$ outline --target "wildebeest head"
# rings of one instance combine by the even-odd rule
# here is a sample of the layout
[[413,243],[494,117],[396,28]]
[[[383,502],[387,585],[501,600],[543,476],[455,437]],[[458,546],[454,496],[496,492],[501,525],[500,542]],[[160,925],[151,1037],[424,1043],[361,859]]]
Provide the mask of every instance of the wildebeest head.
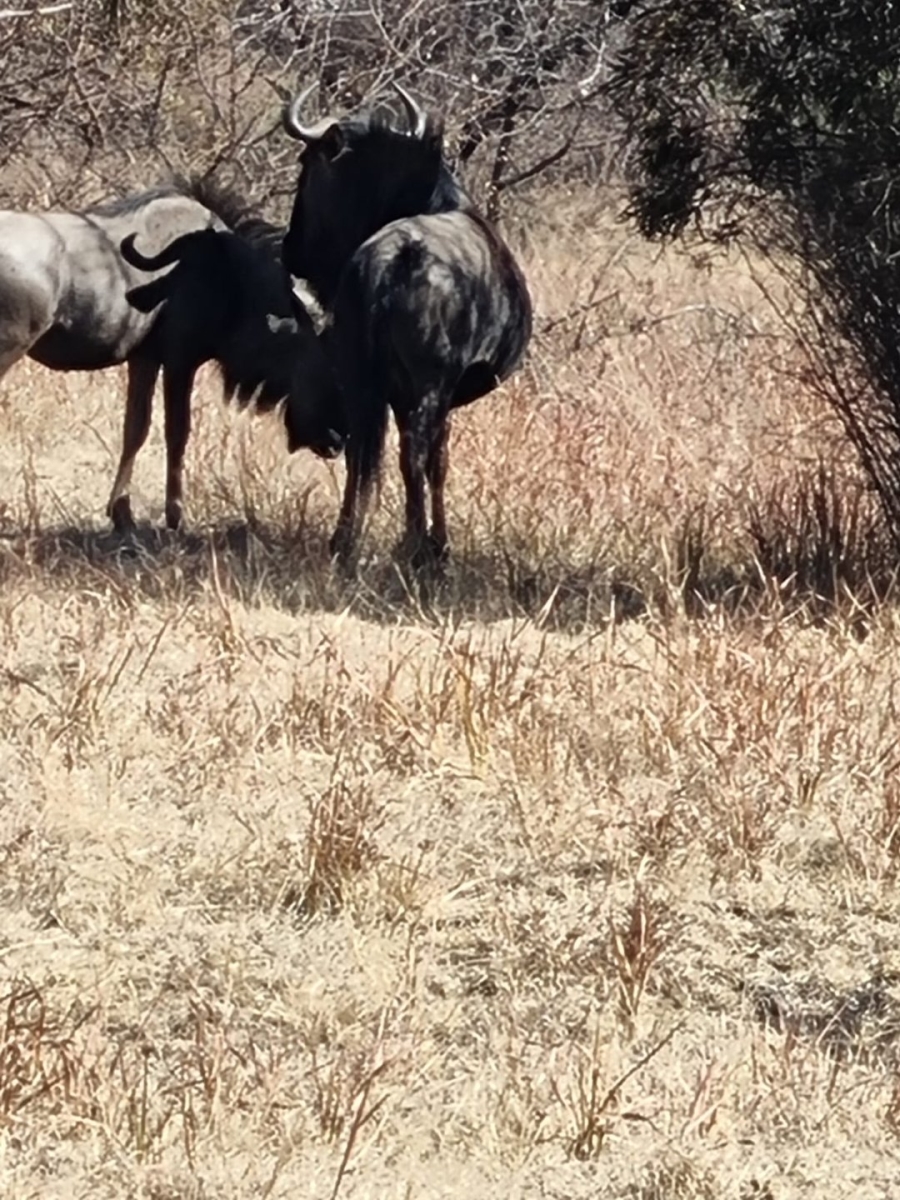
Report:
[[404,104],[406,119],[403,129],[383,110],[337,118],[330,116],[309,125],[301,117],[315,83],[285,108],[283,121],[286,132],[304,145],[301,171],[289,227],[283,243],[283,261],[290,274],[307,278],[327,305],[343,269],[357,248],[371,235],[392,220],[459,206],[462,192],[443,159],[443,121],[439,115],[426,111],[398,84],[394,84]]
[[293,325],[286,330],[290,343],[286,348],[293,367],[293,378],[285,409],[284,416],[289,453],[307,446],[322,459],[333,459],[342,452],[345,440],[340,394],[329,353],[329,328],[317,331],[310,315],[296,291],[292,291]]
[[[267,370],[268,380],[262,384],[259,403],[265,408],[267,393],[276,399],[279,389],[284,393],[285,404],[283,414],[289,453],[308,447],[321,459],[334,459],[342,452],[345,437],[339,430],[342,423],[339,393],[332,367],[327,355],[327,330],[317,333],[309,315],[295,294],[293,298],[294,314],[289,317],[265,314],[271,341],[265,346],[270,365]],[[271,382],[278,379],[277,363],[285,363],[280,384]]]

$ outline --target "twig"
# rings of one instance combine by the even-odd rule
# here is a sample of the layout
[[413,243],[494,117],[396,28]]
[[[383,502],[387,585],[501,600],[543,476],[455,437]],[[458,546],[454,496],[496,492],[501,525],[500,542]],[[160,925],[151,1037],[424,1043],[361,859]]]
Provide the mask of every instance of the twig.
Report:
[[[741,312],[736,313],[710,303],[697,303],[683,306],[665,313],[644,317],[640,316],[614,327],[607,327],[600,332],[597,340],[602,339],[640,335],[663,323],[696,313],[707,313],[718,317],[735,327],[744,325],[743,334],[748,337],[779,339],[784,336],[776,331],[760,329],[750,314]],[[557,326],[583,315],[600,306],[618,293],[617,289],[600,299],[579,305],[558,317],[546,321],[539,326],[538,335],[544,335]]]
[[70,10],[74,7],[74,2],[65,2],[30,10],[20,9],[16,9],[0,10],[0,20],[7,19],[11,19],[39,15],[49,15]]
[[606,1093],[599,1108],[600,1113],[604,1112],[612,1102],[616,1099],[624,1084],[646,1065],[686,1026],[687,1022],[683,1020],[677,1024],[635,1062],[620,1075]]
[[564,313],[556,317],[547,319],[542,322],[538,330],[539,334],[544,335],[561,325],[565,324],[577,317],[584,315],[603,305],[618,295],[619,288],[614,290],[597,299],[578,304]]
[[556,149],[528,167],[521,170],[506,178],[499,180],[495,189],[500,192],[519,185],[533,178],[565,157],[571,148],[580,129],[583,113],[579,113],[578,117],[569,133],[563,141]]
[[360,1129],[369,1121],[388,1099],[387,1095],[382,1096],[366,1110],[366,1105],[371,1088],[377,1077],[383,1074],[391,1065],[390,1061],[384,1061],[376,1066],[368,1075],[361,1088],[357,1105],[350,1127],[331,1195],[331,1200],[336,1200]]

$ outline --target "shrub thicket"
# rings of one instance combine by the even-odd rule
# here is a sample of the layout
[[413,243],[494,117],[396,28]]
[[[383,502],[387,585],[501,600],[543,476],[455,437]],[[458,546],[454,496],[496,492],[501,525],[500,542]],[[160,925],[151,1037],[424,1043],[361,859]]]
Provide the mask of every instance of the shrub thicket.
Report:
[[900,140],[896,134],[900,102],[900,7],[878,0],[651,0],[633,6],[619,25],[605,90],[631,137],[628,167],[632,215],[643,232],[657,238],[689,233],[711,241],[738,239],[762,252],[790,280],[801,303],[788,314],[810,357],[812,382],[838,411],[882,502],[896,540],[900,540],[900,206]]

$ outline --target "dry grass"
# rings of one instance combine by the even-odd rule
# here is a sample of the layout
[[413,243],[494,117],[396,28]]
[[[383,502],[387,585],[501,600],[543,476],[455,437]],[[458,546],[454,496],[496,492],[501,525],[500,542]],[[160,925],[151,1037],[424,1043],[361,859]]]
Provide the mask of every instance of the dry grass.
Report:
[[[101,513],[117,451],[121,381],[113,374],[65,378],[22,364],[0,389],[0,630],[0,1176],[4,1198],[175,1198],[465,1196],[789,1199],[888,1195],[897,1181],[900,1011],[898,713],[899,627],[874,511],[832,422],[804,396],[795,356],[748,281],[746,266],[652,259],[586,205],[561,196],[526,252],[543,323],[608,294],[604,304],[541,330],[528,373],[456,420],[450,483],[456,558],[444,581],[420,586],[393,565],[388,547],[400,524],[396,472],[389,469],[357,582],[334,578],[324,557],[342,470],[283,454],[275,424],[222,412],[210,386],[199,397],[187,488],[188,533],[123,544],[107,534]],[[163,479],[158,433],[138,470],[137,504],[158,523]]]

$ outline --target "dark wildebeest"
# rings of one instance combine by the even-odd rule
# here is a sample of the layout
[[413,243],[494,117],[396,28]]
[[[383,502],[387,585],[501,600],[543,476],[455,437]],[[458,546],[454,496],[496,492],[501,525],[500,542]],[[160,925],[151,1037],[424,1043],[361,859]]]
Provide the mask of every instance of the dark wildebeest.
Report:
[[[342,561],[351,558],[383,451],[389,406],[400,430],[400,466],[405,486],[407,544],[414,554],[444,554],[447,544],[444,498],[450,411],[489,393],[521,363],[531,334],[532,312],[526,282],[508,247],[474,205],[444,160],[442,118],[424,110],[397,84],[409,125],[400,129],[384,110],[305,124],[301,114],[312,87],[284,108],[284,129],[305,146],[295,201],[282,252],[286,269],[308,281],[332,318],[329,338],[342,398],[347,476],[343,504],[330,548]],[[425,479],[431,489],[432,529],[426,534]]]
[[[291,450],[305,444],[326,457],[338,452],[342,441],[323,418],[331,399],[321,394],[325,356],[308,315],[297,303],[278,257],[282,231],[249,216],[239,200],[207,181],[177,182],[80,212],[0,213],[0,377],[23,355],[55,370],[94,370],[127,363],[128,381],[122,452],[107,512],[119,530],[133,527],[128,490],[135,458],[149,432],[153,392],[161,369],[163,374],[167,460],[166,519],[171,528],[180,523],[183,456],[190,425],[190,394],[195,372],[202,363],[214,358],[222,367],[225,385],[244,401],[258,387],[260,407],[270,407],[286,396],[284,415]],[[155,281],[122,255],[120,244],[127,235],[138,237],[146,250],[155,252],[186,236],[201,235],[206,252],[190,251],[190,263]],[[161,257],[159,271],[176,259]]]

